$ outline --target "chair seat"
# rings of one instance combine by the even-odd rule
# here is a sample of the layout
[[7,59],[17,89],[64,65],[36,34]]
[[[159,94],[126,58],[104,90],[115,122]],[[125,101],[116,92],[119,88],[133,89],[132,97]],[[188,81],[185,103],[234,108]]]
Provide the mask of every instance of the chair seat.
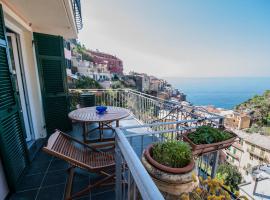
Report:
[[[91,151],[85,150],[81,150],[81,149],[72,156],[71,157],[78,160],[80,162],[85,164],[89,166],[89,168],[94,169],[99,168],[97,169],[109,167],[115,165],[114,156],[108,153],[93,152]],[[80,156],[77,156],[78,155]]]
[[[56,132],[52,134],[48,140],[47,146],[43,147],[43,150],[49,154],[63,160],[67,161],[72,166],[68,169],[69,173],[68,183],[66,184],[65,195],[65,200],[70,200],[84,195],[90,192],[93,188],[101,186],[108,183],[109,181],[114,180],[115,174],[115,165],[114,154],[109,152],[105,152],[97,149],[86,144],[56,129]],[[82,168],[91,172],[97,173],[102,175],[106,177],[95,182],[90,184],[85,188],[74,194],[71,194],[74,174],[74,168],[78,167]]]
[[103,169],[114,166],[115,164],[114,154],[108,152],[94,151],[84,146],[79,145],[75,142],[69,138],[59,132],[58,133],[54,133],[53,142],[50,149],[52,153],[53,151],[54,156],[56,156],[67,160],[70,164],[93,171]]

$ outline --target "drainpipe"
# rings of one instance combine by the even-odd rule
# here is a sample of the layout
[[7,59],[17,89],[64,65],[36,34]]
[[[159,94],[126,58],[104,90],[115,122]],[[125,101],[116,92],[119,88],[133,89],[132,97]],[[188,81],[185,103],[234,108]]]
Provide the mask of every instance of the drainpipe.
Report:
[[260,179],[256,177],[255,180],[255,184],[253,190],[253,196],[254,196],[256,192],[257,186],[259,180]]

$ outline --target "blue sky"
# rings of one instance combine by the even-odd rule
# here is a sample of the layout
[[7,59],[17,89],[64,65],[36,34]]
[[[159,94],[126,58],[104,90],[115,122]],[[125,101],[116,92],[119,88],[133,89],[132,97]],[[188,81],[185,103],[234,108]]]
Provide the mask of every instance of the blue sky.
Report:
[[84,28],[79,35],[79,40],[91,49],[96,49],[116,55],[123,60],[125,71],[135,71],[148,73],[162,77],[167,76],[190,77],[222,77],[255,76],[270,76],[270,0],[153,0],[82,0]]

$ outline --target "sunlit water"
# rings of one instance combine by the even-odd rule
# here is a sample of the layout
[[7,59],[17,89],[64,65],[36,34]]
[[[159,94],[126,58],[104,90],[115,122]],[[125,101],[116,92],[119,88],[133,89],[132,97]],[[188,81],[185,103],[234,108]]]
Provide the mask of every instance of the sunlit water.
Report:
[[265,90],[270,89],[270,77],[257,78],[194,78],[170,78],[166,77],[165,79],[175,87],[179,89],[184,92],[187,96],[187,100],[196,105],[213,105],[217,107],[225,108],[230,109],[244,101],[247,100],[257,94],[259,95],[263,93]]

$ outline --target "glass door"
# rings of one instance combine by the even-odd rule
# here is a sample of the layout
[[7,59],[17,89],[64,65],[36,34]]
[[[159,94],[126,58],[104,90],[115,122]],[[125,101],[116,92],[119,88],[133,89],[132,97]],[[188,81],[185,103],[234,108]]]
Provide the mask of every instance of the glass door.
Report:
[[20,101],[19,103],[20,109],[22,113],[26,135],[25,136],[26,141],[29,142],[33,139],[32,134],[33,136],[33,130],[31,120],[31,116],[28,99],[26,86],[24,76],[23,69],[21,66],[21,62],[19,48],[19,41],[16,34],[14,33],[7,33],[7,36],[10,54],[11,62],[11,68],[10,70],[14,78],[15,82],[16,92]]

